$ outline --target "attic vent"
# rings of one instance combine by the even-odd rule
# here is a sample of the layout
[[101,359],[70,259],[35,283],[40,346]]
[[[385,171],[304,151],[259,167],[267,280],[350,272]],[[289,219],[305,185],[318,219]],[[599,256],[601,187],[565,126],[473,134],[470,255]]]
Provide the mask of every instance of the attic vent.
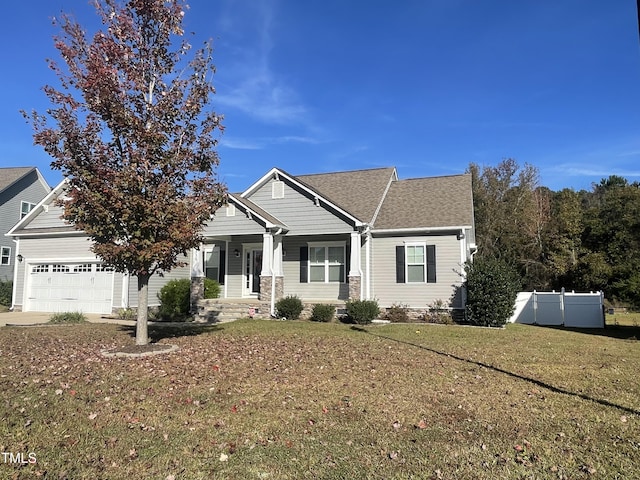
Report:
[[277,180],[272,182],[272,198],[275,199],[279,199],[284,198],[284,182],[282,181],[277,181]]
[[226,207],[226,215],[227,217],[231,217],[235,216],[236,212],[236,208],[235,205],[231,204],[228,204]]

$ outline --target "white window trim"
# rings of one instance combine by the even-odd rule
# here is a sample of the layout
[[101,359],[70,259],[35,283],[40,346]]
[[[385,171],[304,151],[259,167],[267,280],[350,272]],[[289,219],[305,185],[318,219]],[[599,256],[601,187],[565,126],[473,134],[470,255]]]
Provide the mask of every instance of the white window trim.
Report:
[[[5,266],[10,266],[11,264],[11,251],[12,253],[11,247],[6,246],[2,246],[1,248],[0,246],[0,265]],[[5,248],[8,252],[6,255],[4,254]],[[6,257],[6,263],[2,262]]]
[[207,246],[202,250],[203,254],[203,268],[205,276],[207,272],[207,254],[211,254],[217,257],[217,263],[218,263],[217,267],[209,267],[212,268],[216,268],[218,272],[218,278],[214,279],[218,282],[220,273],[221,263],[223,260],[220,254],[221,250],[220,246],[216,245],[210,245],[212,246]]
[[[308,283],[320,284],[324,283],[326,284],[330,283],[334,284],[339,283],[346,283],[347,269],[348,261],[346,257],[347,252],[346,249],[346,241],[329,241],[327,242],[309,242],[307,245],[309,250],[312,248],[317,248],[321,247],[327,249],[326,253],[325,253],[324,268],[325,277],[324,282],[316,281],[311,281],[311,267],[321,265],[314,263],[312,265],[310,250],[308,254],[307,266],[308,270]],[[342,247],[343,251],[343,275],[341,280],[337,282],[329,280],[329,265],[330,267],[328,252],[328,247]]]
[[[405,255],[405,283],[409,283],[418,284],[427,283],[427,246],[426,242],[406,242],[404,251]],[[423,247],[423,263],[409,263],[408,254],[408,247]],[[411,281],[409,278],[409,265],[423,265],[423,281]]]
[[[36,205],[36,204],[31,202],[25,201],[21,201],[20,208],[20,217],[21,219],[25,217]],[[24,208],[23,210],[24,205],[29,205],[29,210],[26,212],[24,212]]]

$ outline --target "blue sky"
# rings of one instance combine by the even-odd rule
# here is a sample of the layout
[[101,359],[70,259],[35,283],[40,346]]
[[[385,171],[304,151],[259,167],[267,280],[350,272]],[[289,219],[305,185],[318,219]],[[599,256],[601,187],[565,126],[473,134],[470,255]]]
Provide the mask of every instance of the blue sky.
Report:
[[[294,174],[392,166],[396,166],[401,178],[463,173],[470,162],[493,166],[508,156],[540,168],[541,184],[556,190],[566,187],[582,189],[613,173],[640,181],[640,47],[635,0],[402,0],[395,2],[376,0],[192,0],[185,17],[186,31],[194,31],[198,39],[214,38],[217,93],[211,106],[224,116],[225,134],[221,137],[219,174],[232,191],[242,191],[274,165]],[[5,71],[0,92],[0,166],[38,166],[52,186],[61,180],[60,172],[49,170],[50,159],[40,148],[32,145],[32,131],[19,114],[20,109],[44,111],[48,105],[40,87],[57,82],[45,63],[47,57],[59,58],[51,43],[55,30],[49,19],[62,11],[74,13],[80,23],[94,29],[98,18],[85,0],[32,0],[28,2],[8,2],[3,8],[5,23],[0,34]]]

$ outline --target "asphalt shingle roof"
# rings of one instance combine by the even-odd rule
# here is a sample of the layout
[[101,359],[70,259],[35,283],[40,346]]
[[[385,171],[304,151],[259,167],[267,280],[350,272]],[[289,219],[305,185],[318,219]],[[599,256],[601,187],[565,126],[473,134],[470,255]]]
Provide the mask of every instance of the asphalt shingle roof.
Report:
[[395,174],[395,167],[328,173],[295,176],[294,178],[302,183],[363,222],[370,223],[391,179]]
[[0,168],[0,192],[4,191],[8,187],[35,169],[35,167],[11,167],[9,168]]
[[381,229],[427,228],[474,225],[471,174],[399,180],[392,183],[373,226],[374,230]]

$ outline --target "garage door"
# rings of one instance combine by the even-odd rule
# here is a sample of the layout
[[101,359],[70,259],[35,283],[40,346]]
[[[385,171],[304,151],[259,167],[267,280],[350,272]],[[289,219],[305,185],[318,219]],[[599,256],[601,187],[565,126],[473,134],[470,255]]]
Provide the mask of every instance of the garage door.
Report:
[[29,271],[26,311],[61,312],[108,313],[112,311],[113,282],[114,274],[110,267],[106,267],[99,263],[45,263],[28,265]]

